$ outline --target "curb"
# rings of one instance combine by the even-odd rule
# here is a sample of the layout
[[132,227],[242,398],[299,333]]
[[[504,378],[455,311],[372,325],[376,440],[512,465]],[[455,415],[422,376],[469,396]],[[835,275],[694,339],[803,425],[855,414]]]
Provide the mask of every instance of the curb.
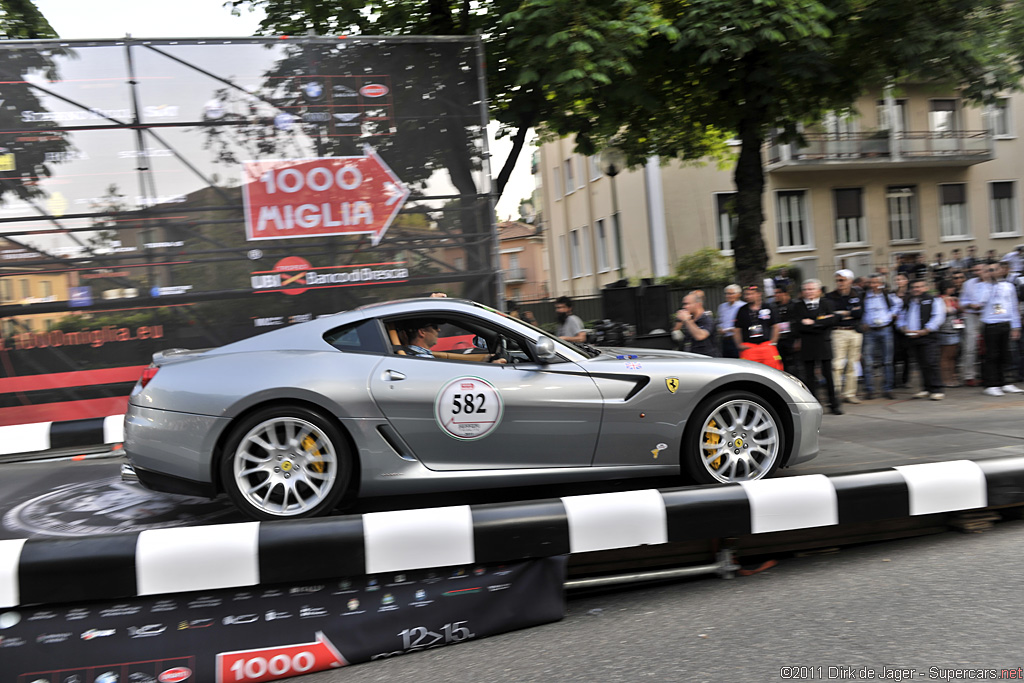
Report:
[[10,455],[67,448],[78,448],[124,442],[123,414],[69,421],[32,423],[6,426],[0,426],[0,455]]
[[137,533],[67,539],[34,538],[0,541],[0,609],[20,605],[128,598],[162,594],[309,581],[458,565],[494,563],[684,541],[732,537],[934,514],[1024,503],[1024,456],[976,461],[965,460],[894,467],[873,472],[831,477],[818,474],[723,485],[585,495],[518,503],[459,506],[303,520],[241,523],[141,531]]

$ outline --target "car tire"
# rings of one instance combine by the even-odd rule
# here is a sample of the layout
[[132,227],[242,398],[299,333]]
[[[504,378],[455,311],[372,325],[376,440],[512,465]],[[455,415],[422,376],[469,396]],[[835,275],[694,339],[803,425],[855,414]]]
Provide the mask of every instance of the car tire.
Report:
[[760,479],[772,475],[778,468],[785,452],[787,437],[784,426],[776,411],[764,398],[746,391],[729,391],[711,396],[700,404],[692,414],[685,432],[682,452],[684,473],[693,481],[700,484],[731,483]]
[[268,520],[313,517],[327,514],[337,506],[349,485],[353,470],[352,454],[347,439],[333,423],[318,412],[299,406],[275,406],[260,410],[245,418],[234,427],[225,445],[220,464],[220,474],[224,489],[236,506],[253,520]]

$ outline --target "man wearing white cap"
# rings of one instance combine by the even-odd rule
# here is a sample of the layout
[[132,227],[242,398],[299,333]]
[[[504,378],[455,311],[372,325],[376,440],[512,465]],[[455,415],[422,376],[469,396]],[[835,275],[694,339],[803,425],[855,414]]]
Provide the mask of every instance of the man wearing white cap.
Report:
[[842,269],[835,272],[836,288],[825,296],[834,304],[837,321],[832,333],[833,356],[832,360],[833,380],[837,394],[841,394],[842,401],[857,404],[862,402],[857,396],[857,376],[856,369],[861,357],[862,342],[861,323],[863,315],[863,294],[860,289],[852,286],[854,274],[851,270]]

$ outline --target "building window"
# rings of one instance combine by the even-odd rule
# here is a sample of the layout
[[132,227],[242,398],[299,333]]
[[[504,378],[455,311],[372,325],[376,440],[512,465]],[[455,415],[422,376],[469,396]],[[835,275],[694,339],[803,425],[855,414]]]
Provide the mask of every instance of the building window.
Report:
[[1010,123],[1010,111],[1009,98],[1000,98],[988,109],[988,121],[991,134],[995,137],[1010,137],[1013,135]]
[[453,264],[455,269],[459,271],[464,270],[465,266],[465,262],[463,257],[455,257]]
[[587,157],[579,156],[574,158],[579,158],[579,175],[577,181],[577,189],[582,189],[586,186],[587,172]]
[[581,259],[580,230],[572,230],[570,233],[570,256],[571,274],[573,278],[578,277],[582,274]]
[[27,279],[20,279],[21,298],[24,299],[31,297],[30,281]]
[[562,275],[561,280],[567,280],[569,276],[569,255],[566,235],[559,235],[559,243],[561,274]]
[[906,241],[918,241],[916,214],[916,188],[912,186],[889,186],[886,193],[890,232],[890,240],[895,242]]
[[866,242],[866,235],[864,227],[862,192],[862,188],[846,188],[833,190],[835,213],[835,244],[857,244]]
[[[878,129],[881,131],[888,131],[892,129],[892,122],[890,121],[889,110],[886,104],[885,100],[877,100],[877,107]],[[907,114],[906,100],[899,99],[895,101],[896,116],[900,125],[900,132],[908,131],[909,125]]]
[[599,180],[603,176],[603,172],[601,168],[599,155],[592,155],[588,157],[590,173],[590,180],[593,181]]
[[738,217],[735,210],[735,204],[736,192],[716,193],[715,198],[717,220],[716,225],[716,241],[718,250],[727,255],[733,254],[734,242],[738,221]]
[[41,281],[42,295],[43,298],[47,298],[53,295],[53,289],[51,281]]
[[599,272],[606,272],[609,268],[607,246],[606,221],[604,219],[600,219],[595,222],[594,230],[595,234],[596,259]]
[[843,139],[857,132],[857,125],[855,117],[851,111],[831,111],[826,114],[822,124],[827,134],[837,139]]
[[574,167],[573,158],[569,158],[563,162],[564,172],[565,194],[568,195],[575,191],[576,188],[574,172]]
[[939,185],[940,199],[940,235],[942,239],[953,238],[965,238],[969,237],[967,218],[966,193],[966,185],[961,183],[954,184],[943,184]]
[[624,255],[621,248],[622,240],[620,218],[618,213],[614,216],[613,229],[614,251],[613,267],[621,270],[624,265]]
[[558,167],[554,167],[552,174],[552,191],[556,201],[561,199],[562,195],[560,175],[560,171]]
[[929,124],[929,128],[931,132],[949,134],[958,130],[956,118],[956,107],[957,101],[954,99],[935,99],[930,101]]
[[581,237],[581,274],[588,275],[592,274],[590,254],[591,253],[590,234],[589,226],[584,226],[580,229]]
[[11,280],[4,278],[6,279],[0,280],[0,301],[5,302],[9,302],[13,300],[13,284]]
[[779,248],[799,248],[811,246],[810,233],[806,203],[806,192],[802,190],[777,191],[776,197],[778,240]]
[[991,235],[996,236],[1017,233],[1015,199],[1015,182],[1011,181],[990,182],[991,210]]

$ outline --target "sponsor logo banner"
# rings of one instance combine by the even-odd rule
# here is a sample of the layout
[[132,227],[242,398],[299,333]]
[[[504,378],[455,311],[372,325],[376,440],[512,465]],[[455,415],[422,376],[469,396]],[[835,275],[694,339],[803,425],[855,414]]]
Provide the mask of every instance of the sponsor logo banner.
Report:
[[[347,286],[369,285],[384,282],[406,282],[410,276],[404,261],[340,266],[313,267],[305,258],[292,256],[279,260],[271,271],[255,271],[251,273],[251,285],[255,293],[282,292],[288,295],[302,294],[311,288],[325,288]],[[271,319],[260,319],[256,326],[271,326],[282,323]]]
[[[496,566],[449,567],[373,577],[361,576],[324,580],[319,584],[280,585],[255,591],[232,589],[90,604],[88,608],[54,605],[39,608],[0,610],[0,644],[4,653],[3,678],[18,683],[50,682],[117,683],[262,683],[452,644],[561,619],[564,614],[564,558],[548,558]],[[48,618],[34,620],[27,617],[42,614]]]

